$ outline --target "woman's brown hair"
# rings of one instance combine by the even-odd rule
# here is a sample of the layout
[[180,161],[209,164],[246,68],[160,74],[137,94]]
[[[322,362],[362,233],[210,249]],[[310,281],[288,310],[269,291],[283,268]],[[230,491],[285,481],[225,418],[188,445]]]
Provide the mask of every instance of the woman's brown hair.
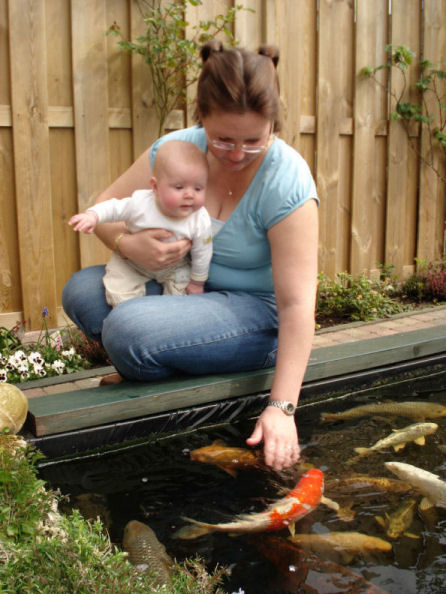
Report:
[[253,111],[273,122],[273,130],[277,132],[280,128],[280,106],[279,83],[276,70],[279,58],[278,48],[274,46],[262,46],[257,53],[239,48],[225,49],[220,41],[212,41],[205,44],[200,51],[203,64],[198,84],[196,117],[198,121],[214,112],[220,111],[236,113],[244,113],[248,111]]

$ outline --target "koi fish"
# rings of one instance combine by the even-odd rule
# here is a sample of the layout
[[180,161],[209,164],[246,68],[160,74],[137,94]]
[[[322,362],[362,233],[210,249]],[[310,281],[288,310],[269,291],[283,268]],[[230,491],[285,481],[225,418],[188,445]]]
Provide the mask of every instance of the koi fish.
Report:
[[295,534],[287,538],[295,544],[318,554],[330,556],[340,556],[343,562],[349,564],[357,555],[366,555],[375,552],[387,552],[392,549],[392,545],[388,542],[382,539],[357,532],[331,532],[322,534]]
[[128,554],[128,559],[131,564],[136,566],[142,572],[149,572],[153,574],[157,585],[169,584],[171,572],[174,564],[172,559],[167,553],[163,544],[159,542],[153,530],[147,525],[136,520],[132,520],[126,524],[124,531],[122,547]]
[[433,418],[446,417],[446,406],[439,403],[431,402],[408,401],[404,402],[386,401],[387,402],[376,403],[358,406],[338,413],[321,413],[321,422],[341,420],[349,420],[371,415],[384,415],[401,416],[421,422],[428,418]]
[[435,506],[446,508],[446,481],[441,480],[439,476],[425,470],[409,464],[390,461],[392,462],[385,462],[385,466],[398,477],[412,485],[414,489],[421,493],[424,497],[420,505],[420,510],[425,510]]
[[421,446],[425,444],[425,436],[433,433],[438,429],[438,425],[435,423],[414,423],[404,428],[394,430],[391,434],[375,443],[374,445],[368,448],[364,447],[358,447],[354,449],[360,456],[391,447],[393,447],[394,451],[396,452],[404,448],[407,443],[412,441]]
[[217,524],[211,524],[197,521],[186,517],[181,518],[193,524],[193,526],[185,526],[176,532],[172,537],[183,539],[193,539],[212,532],[223,532],[232,534],[250,532],[276,531],[288,527],[291,533],[294,533],[294,523],[310,513],[320,503],[323,492],[323,472],[318,469],[312,469],[303,475],[295,487],[282,498],[271,504],[261,512],[236,516],[232,522]]
[[196,461],[207,464],[212,464],[236,478],[237,470],[244,470],[250,468],[258,468],[264,466],[263,459],[263,454],[258,450],[251,450],[243,448],[233,447],[228,446],[221,440],[216,440],[211,445],[190,451],[190,459]]
[[414,517],[414,510],[417,503],[415,499],[410,499],[405,501],[393,512],[389,514],[386,512],[384,517],[380,516],[375,516],[375,520],[386,530],[386,535],[392,539],[396,539],[403,535],[405,535],[411,538],[420,538],[406,531],[412,524]]
[[350,493],[352,489],[358,491],[374,491],[406,494],[414,488],[409,483],[396,479],[385,477],[375,477],[367,475],[359,474],[346,477],[340,479],[336,478],[326,482],[326,490],[334,490],[340,493]]
[[270,561],[275,565],[287,581],[284,585],[287,591],[298,592],[348,592],[358,594],[386,594],[386,592],[347,568],[334,562],[322,558],[309,551],[304,550],[289,540],[271,535],[257,536],[250,539],[253,545]]

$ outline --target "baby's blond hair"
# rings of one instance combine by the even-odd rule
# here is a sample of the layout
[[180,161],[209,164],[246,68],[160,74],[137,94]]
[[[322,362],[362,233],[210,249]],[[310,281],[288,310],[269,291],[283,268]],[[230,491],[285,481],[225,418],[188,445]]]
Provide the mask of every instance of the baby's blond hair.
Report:
[[208,169],[208,165],[205,153],[194,143],[182,140],[170,140],[163,143],[156,152],[154,161],[153,174],[157,177],[163,174],[169,174],[170,168],[179,162],[192,165],[202,164],[203,168]]

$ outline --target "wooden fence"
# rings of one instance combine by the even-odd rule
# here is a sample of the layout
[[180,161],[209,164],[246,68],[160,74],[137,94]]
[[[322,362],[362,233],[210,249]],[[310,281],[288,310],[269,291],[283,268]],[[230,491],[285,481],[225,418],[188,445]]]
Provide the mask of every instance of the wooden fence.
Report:
[[[95,237],[78,236],[66,224],[71,214],[85,207],[154,140],[158,126],[151,104],[151,85],[146,64],[119,51],[115,38],[103,33],[116,20],[125,34],[133,38],[141,31],[141,16],[133,0],[0,0],[0,325],[12,326],[18,318],[26,320],[28,329],[40,327],[43,306],[50,310],[49,325],[61,324],[61,291],[69,276],[79,268],[106,261],[109,253]],[[437,64],[446,57],[445,0],[391,0],[371,0],[239,0],[256,12],[238,12],[234,32],[242,44],[254,50],[262,41],[279,45],[281,53],[279,67],[285,119],[282,136],[302,153],[313,170],[321,200],[320,269],[332,276],[336,271],[373,272],[379,263],[393,264],[400,276],[413,270],[415,258],[435,259],[442,256],[445,213],[445,188],[427,168],[420,166],[399,123],[390,123],[386,92],[372,81],[358,76],[361,67],[386,62],[385,43],[403,44]],[[204,0],[202,7],[188,9],[187,20],[192,23],[211,16],[232,4],[231,0]],[[175,128],[190,124],[189,113],[174,112],[166,127]],[[415,131],[421,150],[427,150],[426,138]],[[402,81],[393,78],[387,82],[397,90]]]

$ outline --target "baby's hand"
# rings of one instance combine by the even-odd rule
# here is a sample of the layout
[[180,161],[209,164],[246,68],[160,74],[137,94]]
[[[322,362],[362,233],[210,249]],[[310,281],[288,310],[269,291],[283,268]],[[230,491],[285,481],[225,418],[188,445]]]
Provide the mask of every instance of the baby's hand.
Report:
[[186,289],[186,294],[190,295],[195,294],[200,294],[204,292],[204,282],[202,282],[191,280],[187,286]]
[[96,226],[98,221],[98,217],[94,211],[88,211],[90,212],[80,213],[72,216],[68,222],[69,225],[72,226],[75,231],[83,232],[89,234],[93,232]]

